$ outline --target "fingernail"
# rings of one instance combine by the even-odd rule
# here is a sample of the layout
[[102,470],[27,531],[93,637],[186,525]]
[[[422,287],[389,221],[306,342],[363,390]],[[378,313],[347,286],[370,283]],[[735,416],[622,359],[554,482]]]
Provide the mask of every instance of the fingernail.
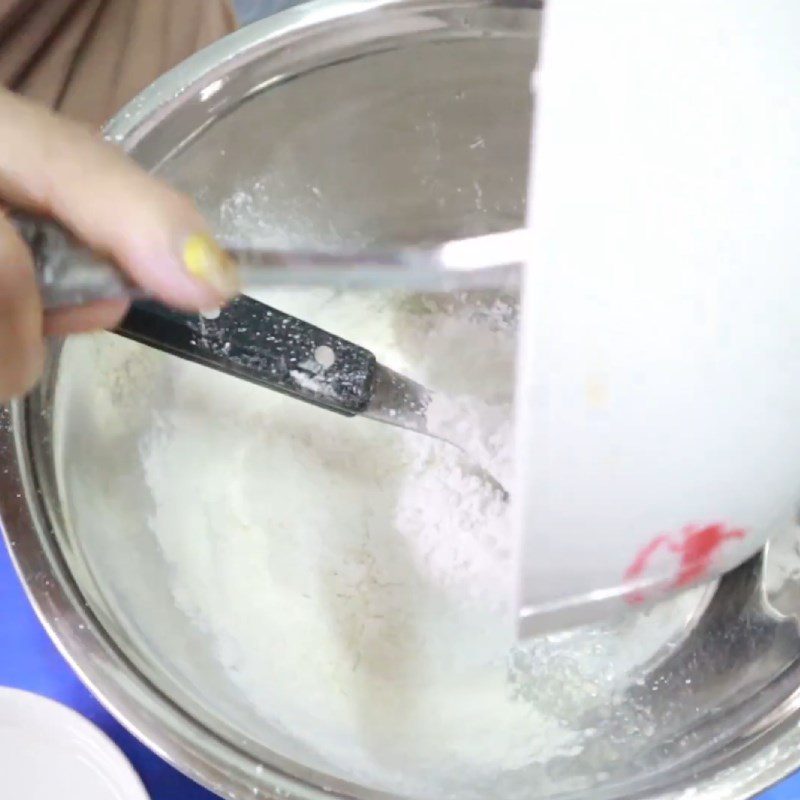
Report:
[[231,297],[238,292],[239,286],[237,265],[233,259],[209,236],[205,234],[196,234],[188,237],[183,244],[182,259],[187,272],[194,278],[209,285],[225,297]]

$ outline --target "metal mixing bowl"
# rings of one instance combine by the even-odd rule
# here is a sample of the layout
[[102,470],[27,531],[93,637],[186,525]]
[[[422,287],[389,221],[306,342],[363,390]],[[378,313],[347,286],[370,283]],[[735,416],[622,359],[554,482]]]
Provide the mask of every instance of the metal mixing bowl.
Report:
[[[265,233],[323,245],[419,242],[505,229],[523,221],[530,114],[530,76],[536,57],[540,12],[530,4],[409,0],[359,3],[324,0],[277,15],[221,41],[158,81],[111,122],[108,135],[146,166],[191,193],[220,226],[242,186],[268,186],[264,201]],[[0,510],[9,547],[39,615],[64,654],[93,691],[131,731],[187,774],[227,797],[365,798],[397,796],[390,787],[360,783],[303,743],[302,736],[270,724],[241,698],[201,632],[179,612],[170,593],[168,569],[146,524],[150,500],[137,455],[138,439],[154,406],[166,401],[158,358],[128,358],[138,347],[105,334],[52,347],[44,381],[34,394],[3,411],[0,433]],[[796,725],[800,695],[800,641],[793,612],[800,607],[800,563],[793,531],[767,557],[768,595],[760,557],[695,597],[643,674],[622,692],[613,707],[588,710],[584,725],[596,732],[579,754],[503,776],[492,789],[493,799],[748,797],[800,764],[800,734]],[[124,386],[107,378],[127,370]]]

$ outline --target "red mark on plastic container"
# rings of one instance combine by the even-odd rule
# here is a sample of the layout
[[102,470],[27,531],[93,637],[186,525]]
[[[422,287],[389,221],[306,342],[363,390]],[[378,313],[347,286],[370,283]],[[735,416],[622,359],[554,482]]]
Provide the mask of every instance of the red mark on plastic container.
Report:
[[[729,529],[719,522],[702,527],[694,525],[687,526],[683,529],[679,540],[667,535],[659,535],[639,551],[632,563],[625,573],[625,580],[631,582],[643,576],[657,553],[662,550],[679,556],[677,574],[668,587],[675,589],[685,587],[703,578],[707,573],[713,557],[726,540],[743,539],[746,532],[742,529]],[[636,604],[643,602],[645,598],[643,592],[636,592],[628,597],[630,603]]]

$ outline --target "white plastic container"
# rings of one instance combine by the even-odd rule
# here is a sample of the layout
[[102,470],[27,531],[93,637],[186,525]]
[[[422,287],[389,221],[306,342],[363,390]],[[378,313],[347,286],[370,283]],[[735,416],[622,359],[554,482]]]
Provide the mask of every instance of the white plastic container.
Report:
[[800,223],[800,5],[790,0],[655,3],[560,0],[547,8],[540,66],[536,79],[537,112],[529,221],[535,238],[525,279],[525,325],[520,360],[519,415],[519,527],[523,538],[521,580],[522,634],[591,621],[628,603],[639,603],[716,576],[746,559],[791,518],[799,498],[800,452]]

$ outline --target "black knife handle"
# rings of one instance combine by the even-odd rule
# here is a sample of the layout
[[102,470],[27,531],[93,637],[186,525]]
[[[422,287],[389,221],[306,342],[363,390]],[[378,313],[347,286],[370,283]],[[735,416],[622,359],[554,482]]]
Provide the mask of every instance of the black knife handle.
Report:
[[371,397],[376,360],[370,351],[242,294],[224,308],[215,319],[173,311],[157,303],[146,301],[134,303],[115,333],[159,350],[248,381],[347,416],[353,416],[365,410]]

